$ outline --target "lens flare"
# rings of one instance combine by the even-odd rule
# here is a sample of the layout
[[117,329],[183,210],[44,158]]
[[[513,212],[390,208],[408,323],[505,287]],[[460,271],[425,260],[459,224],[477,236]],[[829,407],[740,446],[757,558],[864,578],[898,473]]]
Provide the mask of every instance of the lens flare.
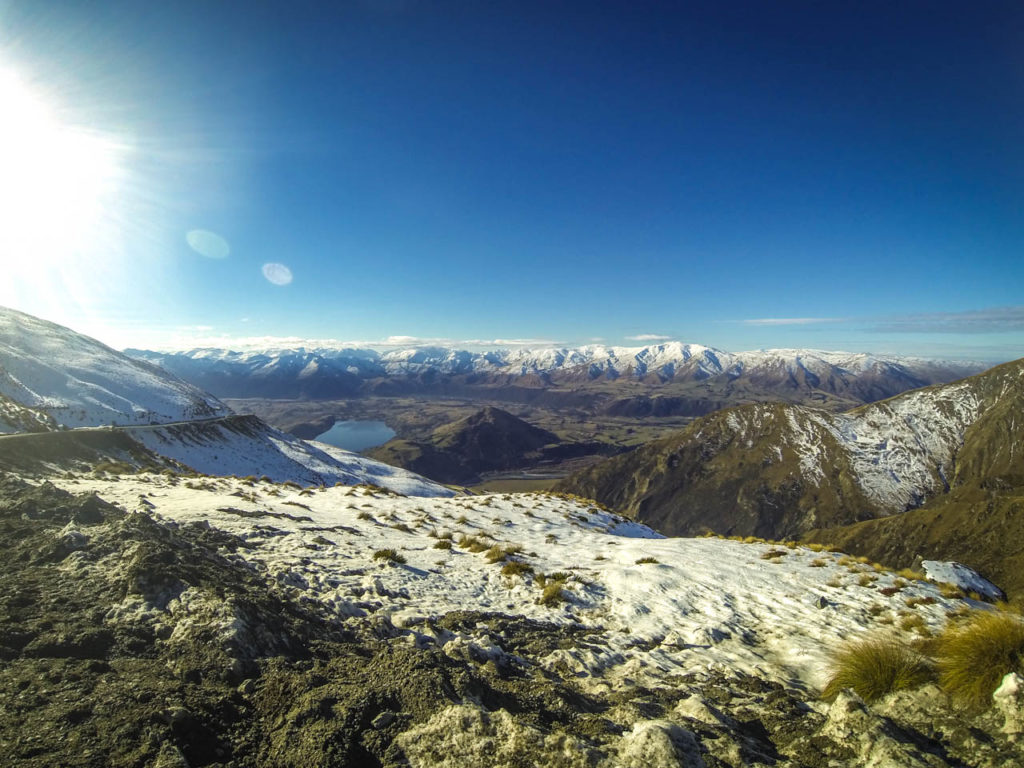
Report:
[[263,265],[262,270],[263,275],[270,283],[280,286],[285,286],[289,284],[293,281],[293,275],[290,269],[286,266],[280,263],[268,263]]

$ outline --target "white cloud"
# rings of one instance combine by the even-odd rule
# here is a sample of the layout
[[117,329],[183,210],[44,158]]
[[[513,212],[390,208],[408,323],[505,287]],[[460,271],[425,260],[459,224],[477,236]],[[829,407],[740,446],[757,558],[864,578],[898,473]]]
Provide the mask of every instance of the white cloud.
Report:
[[633,341],[666,341],[671,339],[671,336],[647,333],[631,336],[627,336],[626,339]]
[[413,346],[425,343],[429,343],[428,341],[415,336],[393,335],[386,338],[381,344],[400,346],[411,345]]
[[477,346],[518,346],[531,347],[529,346],[544,347],[559,346],[565,343],[561,341],[542,339],[528,338],[514,339],[506,339],[498,338],[489,340],[464,340],[455,342],[456,345]]
[[1024,330],[1024,306],[1010,306],[960,312],[945,312],[898,316],[880,319],[870,330],[875,332],[892,333],[954,333],[959,334],[1007,332]]
[[394,335],[374,340],[341,340],[333,338],[319,338],[265,335],[259,336],[240,336],[203,334],[198,332],[209,326],[177,327],[173,333],[165,334],[162,340],[141,344],[125,345],[162,351],[181,351],[199,348],[212,348],[239,351],[331,348],[350,348],[373,349],[437,346],[459,349],[470,348],[489,348],[519,346],[526,347],[544,347],[561,346],[565,342],[543,339],[471,339],[427,338],[408,335]]
[[803,317],[801,318],[770,318],[748,319],[742,321],[744,325],[763,326],[811,325],[815,324],[843,322],[844,318],[827,318]]

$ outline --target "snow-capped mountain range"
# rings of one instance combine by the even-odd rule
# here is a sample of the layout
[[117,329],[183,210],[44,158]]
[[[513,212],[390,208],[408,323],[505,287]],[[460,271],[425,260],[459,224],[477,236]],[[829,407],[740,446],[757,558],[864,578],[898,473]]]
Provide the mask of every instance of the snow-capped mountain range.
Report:
[[736,377],[753,374],[782,365],[790,372],[803,371],[819,376],[840,372],[853,376],[883,367],[900,368],[919,377],[939,369],[961,372],[964,376],[982,369],[984,364],[971,361],[939,361],[916,357],[888,356],[807,349],[771,349],[733,353],[696,344],[673,342],[651,346],[631,347],[591,345],[574,348],[524,348],[471,351],[445,347],[419,347],[381,351],[360,348],[272,349],[242,352],[223,349],[201,348],[183,352],[165,353],[130,348],[125,354],[165,365],[185,359],[210,368],[242,368],[252,375],[265,374],[272,370],[288,370],[307,378],[327,367],[365,378],[401,375],[420,375],[433,372],[451,375],[481,373],[517,376],[568,373],[582,373],[589,377],[604,375],[610,378],[654,375],[667,380],[682,376],[699,379],[725,375]]
[[732,353],[696,344],[674,342],[642,347],[623,347],[594,345],[571,348],[524,348],[471,351],[442,347],[420,347],[382,351],[355,348],[273,349],[244,352],[220,349],[201,349],[169,353],[130,349],[126,354],[156,364],[223,397],[282,396],[329,397],[356,393],[371,380],[400,379],[429,384],[448,377],[473,385],[527,383],[531,386],[583,384],[596,381],[641,380],[654,384],[674,382],[731,382],[742,378],[756,387],[816,390],[846,394],[854,401],[865,402],[929,384],[948,382],[986,369],[983,363],[795,349],[776,349]]

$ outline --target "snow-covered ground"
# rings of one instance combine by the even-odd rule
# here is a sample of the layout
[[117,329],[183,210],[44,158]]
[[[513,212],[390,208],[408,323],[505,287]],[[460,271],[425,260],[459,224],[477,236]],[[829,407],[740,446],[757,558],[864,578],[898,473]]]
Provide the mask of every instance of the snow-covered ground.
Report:
[[454,491],[419,475],[324,443],[305,441],[273,428],[256,418],[249,416],[218,421],[128,430],[129,435],[152,451],[186,465],[202,474],[267,477],[276,482],[292,481],[304,485],[341,485],[375,484],[409,496],[453,496]]
[[[370,616],[385,617],[406,633],[409,643],[503,655],[485,629],[456,633],[435,628],[429,620],[454,611],[494,612],[593,629],[589,642],[551,652],[543,664],[577,675],[581,684],[602,691],[660,680],[669,675],[723,668],[814,689],[824,683],[827,656],[844,640],[874,631],[911,632],[939,628],[961,602],[944,599],[935,585],[905,579],[842,555],[803,548],[708,538],[668,538],[578,500],[534,494],[436,498],[401,497],[363,487],[302,488],[228,478],[180,478],[145,474],[119,477],[69,476],[54,481],[72,492],[93,491],[128,510],[140,510],[179,523],[203,521],[243,538],[251,547],[236,554],[346,621],[359,622]],[[564,603],[541,605],[540,574],[550,583],[564,578]],[[470,552],[472,542],[514,550],[505,561],[489,562],[487,551]],[[502,573],[510,560],[530,567],[526,574]],[[188,612],[188,594],[167,608]],[[394,550],[405,562],[385,560],[382,550]]]

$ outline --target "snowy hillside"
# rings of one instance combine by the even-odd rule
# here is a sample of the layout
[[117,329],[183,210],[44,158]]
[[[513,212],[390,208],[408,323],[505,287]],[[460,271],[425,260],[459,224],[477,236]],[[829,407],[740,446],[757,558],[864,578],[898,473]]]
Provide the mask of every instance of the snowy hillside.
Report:
[[[161,369],[126,356],[71,330],[10,309],[0,308],[0,397],[50,418],[58,425],[66,427],[162,423],[219,417],[231,411],[219,401]],[[14,424],[0,411],[0,431],[19,431]]]
[[[984,401],[968,381],[939,388],[917,391],[847,414],[829,415],[816,413],[811,416],[828,428],[844,451],[866,496],[885,508],[899,511],[919,503],[923,497],[948,486],[952,473],[952,462],[964,439],[965,432],[980,416]],[[801,451],[809,466],[817,463],[816,471],[823,472],[823,458],[814,445],[804,445]]]
[[[102,498],[177,522],[204,522],[240,537],[250,548],[240,551],[272,579],[325,606],[336,618],[354,623],[371,616],[386,617],[416,645],[464,648],[502,660],[509,651],[496,646],[486,631],[455,633],[431,630],[431,620],[454,611],[498,612],[569,626],[584,624],[595,632],[585,646],[552,651],[543,661],[544,667],[575,675],[582,687],[606,691],[636,684],[653,685],[677,675],[721,668],[815,689],[823,685],[828,653],[844,639],[878,627],[911,605],[925,627],[938,628],[959,601],[946,600],[935,585],[904,580],[832,553],[716,539],[667,539],[642,526],[579,502],[539,495],[498,495],[444,499],[401,498],[360,488],[323,488],[305,491],[267,484],[212,478],[184,482],[154,474],[110,479],[82,478],[57,482],[71,491],[96,491]],[[562,595],[544,604],[535,574],[563,581]],[[407,561],[398,566],[374,555],[391,549]],[[506,562],[522,562],[527,568],[510,575]],[[509,554],[487,555],[492,546]]]
[[212,475],[265,476],[276,482],[290,481],[304,485],[343,485],[374,484],[411,496],[453,496],[453,491],[416,474],[322,443],[308,442],[274,429],[253,416],[237,416],[218,421],[128,430],[128,434],[151,451],[186,465],[200,473]]

